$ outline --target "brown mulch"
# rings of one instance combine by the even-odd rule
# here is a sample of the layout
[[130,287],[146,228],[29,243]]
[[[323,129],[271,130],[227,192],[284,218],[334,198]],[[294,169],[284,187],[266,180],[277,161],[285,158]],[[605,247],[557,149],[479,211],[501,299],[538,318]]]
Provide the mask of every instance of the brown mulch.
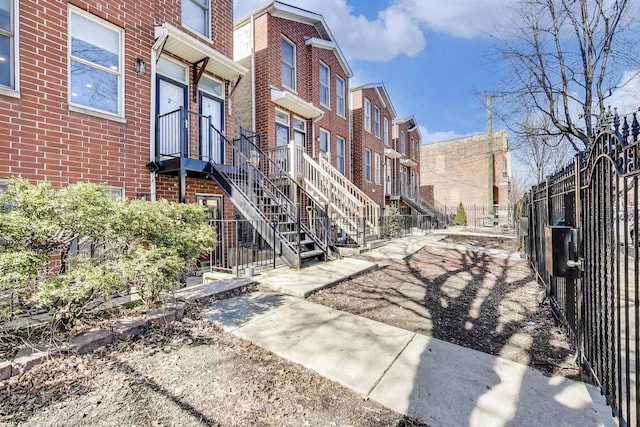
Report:
[[[0,425],[179,425],[264,426],[287,425],[418,426],[425,425],[400,415],[304,368],[220,330],[197,317],[198,306],[190,306],[184,320],[162,327],[153,327],[136,340],[121,342],[87,355],[69,355],[53,358],[20,375],[0,382]],[[465,248],[427,247],[405,261],[389,262],[382,268],[312,295],[312,301],[529,365],[546,373],[579,378],[578,370],[571,360],[569,344],[561,328],[556,325],[548,305],[541,305],[542,294],[524,259],[487,255],[482,248],[516,250],[518,241],[500,236],[490,237],[448,236],[445,243],[466,244]],[[77,325],[79,329],[103,324],[128,313],[123,311],[87,319]]]
[[[309,300],[325,305],[473,349],[528,365],[548,375],[560,375],[574,379],[580,379],[579,367],[574,363],[570,346],[563,328],[558,326],[549,305],[542,303],[544,294],[534,278],[526,260],[521,259],[513,252],[511,257],[506,256],[519,247],[517,239],[498,235],[493,237],[449,235],[442,242],[456,248],[428,246],[404,261],[388,262],[383,268],[314,294]],[[505,252],[500,256],[488,255],[486,249],[501,249]]]

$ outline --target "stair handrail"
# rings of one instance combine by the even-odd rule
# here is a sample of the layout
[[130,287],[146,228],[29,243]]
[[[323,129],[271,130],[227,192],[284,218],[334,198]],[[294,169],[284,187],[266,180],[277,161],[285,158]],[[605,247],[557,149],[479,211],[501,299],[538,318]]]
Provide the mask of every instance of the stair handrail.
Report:
[[[258,154],[260,159],[257,163],[264,167],[268,166],[268,170],[275,170],[283,173],[278,177],[287,180],[288,184],[294,187],[306,200],[310,204],[312,211],[312,217],[325,223],[318,225],[317,221],[312,224],[307,225],[301,221],[301,229],[320,247],[326,251],[329,243],[328,222],[328,217],[325,209],[303,188],[293,179],[259,147],[245,134],[249,131],[241,127],[239,143],[244,146],[250,147],[250,149]],[[259,168],[252,164],[252,167],[260,173],[263,183],[268,181],[288,202],[292,208],[292,212],[296,212],[297,207]],[[298,214],[292,218],[297,220]],[[242,152],[243,157],[247,158]],[[313,226],[314,230],[310,230]],[[317,237],[319,233],[321,237]]]
[[354,197],[364,204],[365,211],[368,211],[368,215],[363,215],[364,219],[369,221],[369,226],[374,230],[378,230],[380,214],[380,205],[374,201],[370,197],[354,184],[350,181],[339,171],[330,164],[324,157],[320,156],[319,160],[319,164],[331,178],[338,182],[343,189],[346,189],[348,194]]

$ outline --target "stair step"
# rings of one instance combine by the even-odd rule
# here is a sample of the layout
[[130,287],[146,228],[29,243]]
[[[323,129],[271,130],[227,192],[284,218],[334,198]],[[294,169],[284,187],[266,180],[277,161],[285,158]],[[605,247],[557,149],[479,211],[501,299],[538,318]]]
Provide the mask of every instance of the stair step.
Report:
[[320,249],[316,249],[314,250],[313,250],[302,252],[300,254],[301,259],[307,259],[316,257],[322,255],[324,255],[324,251]]

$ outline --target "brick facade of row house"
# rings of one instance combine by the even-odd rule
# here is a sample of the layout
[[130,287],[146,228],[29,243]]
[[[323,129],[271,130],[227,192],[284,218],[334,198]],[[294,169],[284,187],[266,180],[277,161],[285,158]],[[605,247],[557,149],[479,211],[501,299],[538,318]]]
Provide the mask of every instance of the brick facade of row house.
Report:
[[236,98],[239,112],[237,125],[260,133],[262,137],[262,148],[267,151],[282,147],[293,141],[315,160],[321,154],[327,155],[332,165],[346,176],[351,174],[349,142],[349,124],[348,83],[352,73],[325,21],[321,15],[271,0],[235,22],[235,60],[253,71],[239,83]]
[[[106,183],[124,197],[205,203],[216,208],[219,217],[231,218],[236,213],[232,204],[207,174],[168,168],[167,158],[184,155],[221,163],[228,156],[224,141],[213,142],[205,134],[203,117],[229,140],[238,136],[240,127],[261,132],[266,150],[293,140],[315,159],[324,153],[334,167],[384,207],[389,181],[397,179],[400,169],[385,154],[395,143],[396,115],[383,85],[366,85],[357,90],[371,102],[370,131],[365,130],[361,108],[348,85],[352,72],[323,16],[275,1],[268,2],[233,24],[233,0],[218,0],[206,3],[195,0],[147,1],[132,7],[123,0],[51,2],[43,0],[13,0],[0,4],[0,72],[0,126],[6,132],[0,143],[4,155],[0,160],[0,186],[13,176],[21,176],[34,182],[48,180],[57,188],[76,182]],[[180,117],[188,127],[183,145],[175,126]]]
[[371,198],[382,206],[385,206],[385,186],[386,168],[392,166],[386,156],[393,143],[392,134],[392,126],[396,114],[386,89],[382,83],[368,84],[356,87],[351,89],[352,117],[353,122],[352,133],[354,152],[353,160],[354,168],[354,183],[364,191]]
[[[81,181],[107,184],[124,197],[135,198],[179,200],[181,190],[186,203],[216,195],[216,201],[222,203],[221,192],[211,180],[187,177],[181,189],[179,177],[155,173],[155,141],[157,114],[175,110],[180,107],[197,112],[202,111],[206,102],[213,103],[227,137],[233,137],[234,115],[229,95],[234,83],[247,70],[233,62],[233,0],[217,0],[207,6],[194,0],[148,1],[132,4],[123,0],[96,1],[72,0],[68,2],[37,0],[11,0],[0,5],[0,54],[5,60],[0,63],[0,127],[6,132],[0,143],[3,154],[0,164],[0,181],[17,175],[35,182],[46,180],[58,187]],[[164,130],[163,141],[175,151],[179,145],[170,131]],[[192,145],[200,136],[191,133]]]
[[388,199],[398,201],[397,205],[402,213],[411,214],[411,207],[407,205],[407,200],[424,199],[420,192],[420,168],[421,148],[422,144],[420,131],[416,120],[414,116],[396,117],[393,122],[393,142],[395,150],[400,156],[391,161],[390,174],[387,180],[387,193]]

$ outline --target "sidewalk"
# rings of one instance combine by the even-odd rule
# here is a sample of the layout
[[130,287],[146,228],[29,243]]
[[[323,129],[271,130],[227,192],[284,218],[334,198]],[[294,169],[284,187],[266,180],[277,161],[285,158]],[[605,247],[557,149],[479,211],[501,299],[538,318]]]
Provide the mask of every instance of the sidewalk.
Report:
[[[545,377],[541,372],[517,363],[320,305],[288,295],[255,293],[213,302],[202,311],[201,316],[231,332],[279,355],[304,366],[392,409],[433,426],[537,426],[541,425],[572,426],[614,426],[615,422],[598,391],[593,387],[561,377]],[[378,259],[404,257],[435,240],[437,236],[414,236],[400,239],[366,254]],[[281,281],[304,279],[306,293],[314,281],[323,284],[317,266],[311,275],[308,269],[282,271]],[[337,280],[340,262],[350,265],[346,260],[334,261],[330,280]],[[269,280],[275,280],[275,272]]]

